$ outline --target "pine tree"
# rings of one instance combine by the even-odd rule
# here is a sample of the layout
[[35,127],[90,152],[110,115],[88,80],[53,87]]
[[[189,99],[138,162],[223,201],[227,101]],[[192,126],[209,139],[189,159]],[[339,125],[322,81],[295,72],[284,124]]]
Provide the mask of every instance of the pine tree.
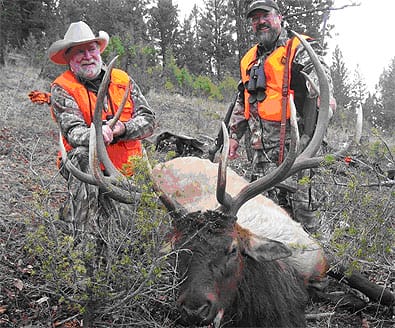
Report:
[[368,96],[367,87],[363,77],[360,72],[359,65],[357,65],[356,70],[355,68],[353,80],[351,86],[351,91],[350,95],[351,97],[351,101],[350,106],[355,107],[360,103],[364,103],[364,102]]
[[379,89],[381,97],[382,109],[382,119],[380,123],[383,128],[388,130],[393,129],[393,126],[395,118],[395,56],[391,62],[387,69],[384,70],[380,77],[379,82]]
[[165,67],[169,57],[173,51],[177,37],[179,24],[177,12],[177,6],[173,6],[172,0],[157,0],[157,6],[152,8],[150,12],[151,14],[150,26],[152,29],[152,35],[159,48],[163,63],[163,67]]
[[351,101],[351,87],[349,81],[349,72],[345,65],[343,58],[343,54],[337,45],[334,52],[332,55],[332,64],[330,68],[332,80],[333,80],[333,93],[335,98],[337,102],[337,105],[343,107],[341,108],[346,108],[350,105]]
[[291,29],[303,34],[306,34],[320,41],[324,49],[326,46],[324,43],[324,37],[330,35],[330,32],[333,26],[329,24],[325,24],[325,30],[322,29],[323,23],[327,21],[330,16],[330,12],[327,10],[323,10],[332,6],[334,2],[333,0],[306,0],[302,1],[298,0],[277,0],[280,10],[284,18]]
[[195,4],[189,16],[184,21],[181,27],[179,38],[179,43],[180,45],[178,50],[175,54],[176,62],[179,67],[184,67],[188,69],[188,71],[196,76],[203,74],[205,72],[205,68],[204,61],[202,61],[202,56],[199,50],[200,41],[201,39],[199,34],[198,27],[200,19],[199,10]]
[[229,0],[229,14],[235,23],[236,47],[235,51],[237,55],[238,63],[249,48],[252,42],[251,39],[251,30],[250,23],[248,19],[246,19],[246,14],[247,4],[251,1],[245,0]]
[[3,34],[4,28],[3,26],[5,22],[3,15],[4,11],[4,5],[3,1],[0,1],[0,67],[5,65],[4,46],[5,48],[5,38]]
[[205,0],[205,8],[201,17],[200,24],[200,33],[201,37],[200,50],[204,57],[207,70],[207,74],[215,76],[219,79],[223,77],[226,71],[224,65],[224,61],[233,56],[234,42],[232,35],[234,31],[233,25],[228,14],[228,0]]

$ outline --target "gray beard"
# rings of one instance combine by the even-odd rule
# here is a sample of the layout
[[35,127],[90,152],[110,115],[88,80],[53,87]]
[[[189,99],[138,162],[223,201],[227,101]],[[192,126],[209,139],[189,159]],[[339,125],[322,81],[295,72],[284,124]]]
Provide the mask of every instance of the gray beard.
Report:
[[255,35],[258,41],[266,50],[270,50],[273,48],[276,41],[278,37],[278,35],[275,31],[271,30],[267,32],[256,31]]

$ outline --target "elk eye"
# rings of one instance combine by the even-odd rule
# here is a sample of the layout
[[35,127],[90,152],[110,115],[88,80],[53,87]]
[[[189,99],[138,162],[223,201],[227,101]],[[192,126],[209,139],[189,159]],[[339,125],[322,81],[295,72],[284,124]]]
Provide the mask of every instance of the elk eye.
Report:
[[236,245],[232,245],[231,250],[230,248],[229,256],[235,256],[237,253],[237,247]]

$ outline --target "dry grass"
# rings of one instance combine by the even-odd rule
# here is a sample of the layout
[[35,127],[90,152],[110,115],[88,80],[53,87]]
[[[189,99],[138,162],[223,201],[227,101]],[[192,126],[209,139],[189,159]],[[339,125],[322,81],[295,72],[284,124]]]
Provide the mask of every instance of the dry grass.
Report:
[[[32,257],[28,257],[24,249],[28,234],[33,231],[39,224],[57,216],[57,212],[66,192],[64,181],[59,175],[55,163],[55,155],[57,151],[57,131],[55,123],[51,120],[47,106],[32,105],[27,97],[29,91],[36,89],[48,91],[50,81],[39,79],[38,70],[24,65],[24,59],[20,58],[16,65],[7,65],[1,69],[0,88],[0,277],[0,326],[9,327],[56,327],[79,327],[81,316],[73,309],[68,308],[51,298],[51,292],[42,288],[47,282],[35,278],[32,273],[40,270],[39,263]],[[200,138],[204,136],[215,138],[228,105],[195,98],[187,98],[151,91],[146,97],[156,112],[159,124],[158,131],[170,131]],[[340,164],[335,171],[345,173],[342,182],[347,185],[345,188],[333,182],[334,172],[326,172],[318,182],[322,190],[323,200],[328,206],[321,216],[322,227],[320,232],[325,244],[330,251],[337,251],[331,241],[333,231],[343,224],[350,224],[350,217],[338,214],[346,212],[354,213],[356,219],[365,224],[358,229],[370,230],[368,212],[363,213],[361,206],[344,199],[350,175],[358,176],[361,172],[358,168],[349,169]],[[310,314],[325,314],[309,319],[309,327],[378,327],[393,327],[395,323],[391,309],[372,303],[367,308],[355,313],[350,313],[331,305],[312,303],[308,310]],[[394,288],[394,276],[395,268],[392,261],[394,256],[393,251],[388,255],[381,252],[373,253],[373,261],[359,261],[365,272],[379,283]],[[155,299],[147,304],[145,316],[140,317],[140,327],[153,327],[153,322],[159,322],[157,317],[151,317],[150,306],[159,306]],[[346,133],[333,127],[329,133],[330,145],[337,145],[346,138]],[[175,327],[168,312],[160,312],[163,327]],[[393,227],[393,204],[383,219],[386,225]],[[369,242],[374,242],[382,230],[372,230]],[[378,192],[383,192],[393,198],[393,189],[374,189]],[[357,236],[350,241],[350,236],[341,240],[346,241],[355,248]],[[358,200],[358,188],[352,195]],[[347,260],[354,255],[346,252]],[[381,243],[391,242],[379,239]],[[123,316],[129,308],[124,308]],[[164,306],[167,311],[172,307]]]

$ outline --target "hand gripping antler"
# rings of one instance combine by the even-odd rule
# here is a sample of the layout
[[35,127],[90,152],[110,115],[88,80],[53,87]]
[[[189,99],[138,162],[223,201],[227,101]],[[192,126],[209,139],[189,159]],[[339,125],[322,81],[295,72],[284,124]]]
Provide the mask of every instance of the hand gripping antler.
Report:
[[[80,180],[86,183],[96,185],[104,191],[112,198],[124,203],[134,203],[138,200],[140,195],[137,188],[131,184],[129,180],[117,170],[108,156],[102,134],[102,125],[101,114],[106,93],[109,85],[112,69],[118,56],[116,56],[111,61],[108,66],[97,94],[97,98],[94,112],[93,121],[90,128],[89,155],[89,164],[92,174],[87,173],[82,171],[78,168],[68,159],[66,150],[60,137],[60,145],[63,163],[70,172]],[[112,121],[114,125],[119,118],[125,105],[130,89],[130,83],[128,87],[125,91],[123,98],[116,114]],[[107,176],[104,175],[100,167],[100,161],[104,165]]]

